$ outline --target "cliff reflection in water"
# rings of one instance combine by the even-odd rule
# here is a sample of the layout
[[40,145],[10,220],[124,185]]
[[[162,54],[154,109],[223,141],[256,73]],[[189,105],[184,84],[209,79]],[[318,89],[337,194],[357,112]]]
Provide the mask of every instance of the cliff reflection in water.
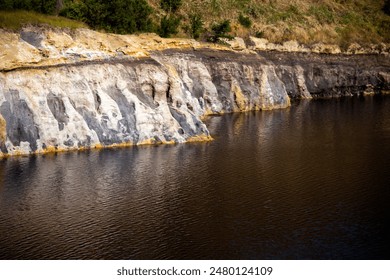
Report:
[[48,155],[29,158],[13,158],[0,161],[0,259],[55,259],[59,258],[116,259],[304,259],[389,259],[389,233],[385,223],[389,220],[390,175],[386,166],[390,166],[390,99],[382,97],[370,98],[302,102],[284,110],[226,115],[208,119],[207,124],[216,141],[207,143],[159,146]]

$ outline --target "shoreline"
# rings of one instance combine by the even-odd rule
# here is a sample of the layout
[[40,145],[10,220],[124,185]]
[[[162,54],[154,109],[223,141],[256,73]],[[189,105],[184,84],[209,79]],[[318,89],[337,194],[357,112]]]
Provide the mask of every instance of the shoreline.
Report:
[[[31,27],[23,31],[28,35],[10,34],[0,45],[0,52],[5,50],[0,71],[0,151],[3,155],[45,153],[84,149],[149,144],[211,141],[207,127],[202,121],[206,116],[227,113],[288,108],[291,100],[300,99],[335,98],[344,96],[377,94],[390,92],[390,56],[386,54],[352,54],[304,52],[294,44],[283,44],[293,51],[261,50],[260,45],[250,46],[240,38],[232,40],[230,46],[206,44],[186,39],[163,39],[153,34],[131,35],[104,34],[89,30],[76,30],[73,37],[63,32]],[[6,33],[0,31],[0,38]]]

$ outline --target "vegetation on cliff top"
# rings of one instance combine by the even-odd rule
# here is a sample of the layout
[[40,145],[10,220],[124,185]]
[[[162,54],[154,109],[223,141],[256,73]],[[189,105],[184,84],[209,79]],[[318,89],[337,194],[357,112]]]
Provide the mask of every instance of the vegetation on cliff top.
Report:
[[[0,27],[16,29],[27,23],[37,24],[44,23],[62,27],[74,27],[78,25],[73,21],[67,21],[61,17],[47,17],[33,13],[12,14],[10,10],[20,9],[53,15],[59,15],[82,22],[95,29],[118,33],[155,32],[165,37],[174,36],[199,38],[203,40],[219,41],[220,37],[237,36],[243,37],[252,36],[261,37],[277,43],[290,40],[295,40],[304,44],[310,44],[319,42],[346,45],[355,42],[365,45],[371,43],[390,43],[390,0],[227,0],[193,0],[189,1],[175,0],[116,0],[112,1],[94,0],[1,0],[0,6]],[[218,34],[218,26],[222,28],[225,24],[225,32]]]
[[46,25],[54,27],[63,28],[71,28],[71,29],[87,27],[87,25],[82,22],[69,19],[62,17],[54,16],[50,15],[46,15],[32,11],[27,11],[19,10],[17,11],[0,11],[0,28],[5,28],[13,30],[18,30],[24,26],[29,25]]

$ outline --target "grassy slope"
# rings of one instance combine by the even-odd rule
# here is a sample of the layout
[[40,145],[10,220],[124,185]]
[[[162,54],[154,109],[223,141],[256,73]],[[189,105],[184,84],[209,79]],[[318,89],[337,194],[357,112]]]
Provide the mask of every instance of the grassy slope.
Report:
[[[257,35],[277,43],[294,39],[303,44],[311,44],[319,42],[336,44],[346,46],[354,42],[364,45],[372,43],[390,43],[390,17],[381,10],[384,0],[183,0],[183,4],[178,13],[182,18],[182,27],[177,37],[188,37],[185,31],[185,27],[189,22],[189,15],[194,14],[201,15],[205,23],[205,28],[209,29],[212,24],[223,19],[229,19],[232,23],[233,28],[232,35],[243,37]],[[16,30],[27,24],[46,24],[57,27],[76,28],[86,26],[82,23],[55,16],[47,16],[31,12],[18,11],[10,12],[0,11],[0,28],[4,28]],[[148,0],[149,4],[155,9],[154,19],[157,23],[165,13],[159,6],[160,0]],[[238,23],[238,17],[241,14],[249,17],[253,23],[250,28],[245,28]]]
[[[233,24],[233,34],[242,37],[257,34],[273,42],[281,42],[289,40],[295,40],[305,44],[310,44],[319,42],[346,45],[356,41],[361,44],[378,43],[383,42],[390,43],[390,17],[382,11],[384,0],[193,0],[189,1],[183,0],[183,5],[179,12],[186,22],[189,14],[201,14],[207,28],[214,22],[224,19],[230,19]],[[238,22],[238,17],[240,13],[251,18],[253,24],[250,29],[242,27]],[[162,16],[163,12],[158,9],[159,0],[149,0],[150,4],[158,10],[156,17]]]
[[0,28],[4,28],[16,31],[22,27],[29,24],[34,25],[47,25],[60,28],[69,28],[73,29],[77,28],[86,27],[86,25],[80,22],[70,20],[66,18],[54,16],[50,16],[37,13],[33,12],[21,11],[0,11]]

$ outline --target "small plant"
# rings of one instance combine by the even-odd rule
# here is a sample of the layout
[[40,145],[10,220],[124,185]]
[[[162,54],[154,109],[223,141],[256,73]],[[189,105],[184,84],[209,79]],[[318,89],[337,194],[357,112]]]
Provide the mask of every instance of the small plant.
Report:
[[178,28],[180,24],[181,19],[178,17],[171,15],[169,16],[165,16],[161,19],[160,24],[159,31],[158,29],[158,34],[162,37],[166,38],[170,37],[170,36],[178,33]]
[[241,25],[246,28],[250,28],[252,24],[252,22],[250,18],[245,16],[241,14],[240,13],[238,20]]
[[208,39],[208,41],[215,43],[220,43],[224,42],[220,39],[223,38],[230,39],[234,38],[227,33],[231,32],[231,27],[230,22],[229,20],[225,20],[221,22],[213,25],[211,28],[212,32],[212,34]]
[[264,36],[264,32],[262,31],[257,30],[255,33],[255,37],[258,38],[263,38]]
[[192,38],[197,39],[199,38],[201,33],[202,33],[204,24],[201,16],[197,14],[194,14],[190,16],[190,21],[189,32]]

